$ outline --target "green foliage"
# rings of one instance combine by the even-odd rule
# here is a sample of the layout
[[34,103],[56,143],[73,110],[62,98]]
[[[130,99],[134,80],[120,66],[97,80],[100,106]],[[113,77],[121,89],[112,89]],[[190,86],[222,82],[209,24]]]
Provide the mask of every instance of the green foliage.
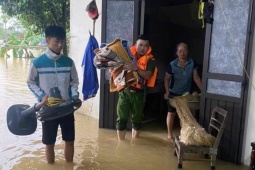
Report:
[[1,0],[0,2],[0,6],[2,6],[2,11],[8,15],[12,17],[14,16],[18,18],[26,28],[31,28],[31,26],[34,33],[39,33],[43,32],[44,28],[49,25],[59,25],[65,27],[68,32],[70,25],[69,26],[70,17],[70,0],[56,0],[52,1],[46,0]]
[[10,50],[5,46],[0,46],[0,57],[4,57],[5,56],[9,57],[7,52]]
[[[68,33],[70,29],[69,20],[70,22],[70,0],[55,0],[51,1],[47,0],[0,0],[0,6],[3,14],[1,17],[4,24],[0,24],[5,26],[9,18],[7,17],[13,17],[17,18],[22,25],[27,31],[24,35],[24,39],[18,38],[20,34],[14,32],[14,33],[9,34],[5,27],[0,29],[0,38],[1,36],[1,30],[4,31],[5,35],[10,35],[7,42],[5,46],[0,46],[0,57],[8,55],[8,51],[12,50],[13,56],[20,57],[24,56],[29,57],[33,56],[32,50],[28,50],[29,46],[33,46],[37,45],[41,42],[43,38],[42,34],[45,28],[49,25],[56,25],[63,26]],[[67,56],[67,47],[65,46],[63,50]]]
[[6,45],[2,46],[0,46],[0,56],[5,57],[3,56],[7,56],[8,58],[10,51],[13,57],[34,57],[34,55],[32,51],[30,50],[35,49],[37,50],[35,51],[41,51],[44,49],[41,45],[40,47],[40,42],[44,40],[44,36],[40,34],[35,34],[30,31],[26,31],[23,38],[21,38],[15,35],[10,35],[7,42],[6,41]]

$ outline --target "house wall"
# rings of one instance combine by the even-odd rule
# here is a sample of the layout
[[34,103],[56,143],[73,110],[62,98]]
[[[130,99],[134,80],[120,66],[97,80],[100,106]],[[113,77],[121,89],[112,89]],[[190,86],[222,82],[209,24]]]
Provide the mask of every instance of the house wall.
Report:
[[[255,81],[254,83],[255,77],[255,57],[254,59],[255,51],[255,35],[253,38],[253,42],[251,59],[250,78],[249,82],[249,86],[247,104],[247,110],[244,130],[245,134],[244,133],[243,150],[243,156],[242,154],[244,164],[247,165],[251,164],[250,163],[250,154],[252,150],[251,143],[251,142],[255,142],[255,103],[254,105],[255,97]],[[255,29],[254,29],[253,34],[255,30]]]
[[[89,35],[89,30],[93,33],[93,21],[88,16],[87,12],[85,11],[86,7],[90,0],[72,0],[70,8],[70,37],[71,35],[70,42],[70,56],[75,62],[78,71],[80,82],[79,90],[80,94],[80,98],[82,99],[83,72],[81,65],[82,60],[85,49],[88,41]],[[251,84],[255,78],[255,70],[254,65],[255,59],[252,57],[251,64],[250,77],[249,93],[247,103],[247,110],[245,124],[242,159],[245,165],[249,165],[250,161],[251,146],[251,142],[255,142],[255,133],[253,132],[255,128],[255,113],[254,115],[255,105],[252,103],[255,99],[255,85],[251,85]],[[83,106],[77,111],[80,113],[94,118],[99,119],[99,101],[100,91],[98,90],[97,96],[86,101],[83,101]],[[96,21],[95,28],[95,36],[100,45],[101,39],[101,15]],[[101,13],[102,5],[102,0],[96,0],[97,6],[99,10],[99,13]],[[253,47],[253,51],[252,55],[253,57],[255,54],[255,40],[254,38]],[[100,73],[98,70],[98,78],[100,78]]]
[[[80,85],[79,87],[80,99],[83,99],[82,89],[83,83],[83,69],[81,66],[85,49],[86,48],[89,37],[89,31],[93,34],[93,20],[89,17],[87,12],[86,11],[86,6],[92,1],[90,0],[71,0],[70,3],[70,56],[74,61],[76,65],[79,77]],[[100,92],[98,89],[97,95],[93,98],[83,101],[82,107],[76,112],[78,112],[82,114],[87,115],[91,117],[99,119],[99,100]],[[101,16],[100,14],[95,24],[95,36],[100,46],[101,40]],[[102,1],[100,0],[96,0],[97,5],[99,13],[99,14],[101,13]],[[98,69],[98,78],[100,81],[100,72]]]

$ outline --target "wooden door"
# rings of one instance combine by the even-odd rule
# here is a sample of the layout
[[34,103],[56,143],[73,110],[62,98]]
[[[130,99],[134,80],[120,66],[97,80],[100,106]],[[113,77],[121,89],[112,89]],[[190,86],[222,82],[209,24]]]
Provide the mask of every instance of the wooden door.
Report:
[[[225,130],[219,146],[218,157],[224,160],[239,164],[241,163],[242,147],[245,120],[248,79],[246,74],[249,74],[252,40],[251,42],[252,37],[250,33],[254,30],[254,22],[250,19],[255,16],[252,7],[254,6],[253,1],[241,1],[233,3],[226,1],[215,0],[214,13],[213,15],[214,21],[212,25],[207,24],[206,29],[206,34],[204,58],[203,66],[204,66],[202,78],[203,88],[201,97],[199,121],[204,127],[208,127],[211,110],[216,106],[222,107],[228,111],[227,121]],[[241,11],[237,9],[243,9]]]

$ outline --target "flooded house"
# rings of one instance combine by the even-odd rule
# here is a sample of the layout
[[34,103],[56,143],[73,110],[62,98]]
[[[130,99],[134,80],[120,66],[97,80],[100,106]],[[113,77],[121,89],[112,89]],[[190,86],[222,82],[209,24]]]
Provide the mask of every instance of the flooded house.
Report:
[[[210,119],[210,111],[216,106],[220,106],[228,111],[228,117],[226,126],[219,147],[218,157],[223,160],[239,164],[250,165],[251,142],[255,141],[254,125],[255,116],[254,112],[255,108],[254,102],[255,94],[254,54],[255,50],[254,35],[254,20],[255,16],[254,1],[229,0],[225,1],[221,0],[215,0],[214,5],[213,12],[211,16],[213,19],[212,23],[204,22],[198,18],[198,13],[200,5],[199,0],[96,0],[99,15],[96,20],[92,20],[88,15],[86,7],[91,0],[77,1],[70,1],[71,8],[70,41],[70,56],[75,60],[82,85],[83,75],[83,70],[81,66],[82,60],[89,36],[89,31],[93,32],[99,44],[113,42],[117,37],[128,40],[130,46],[134,44],[137,36],[142,33],[149,35],[150,41],[159,70],[156,86],[148,92],[147,97],[144,123],[160,119],[165,119],[166,113],[166,102],[163,98],[164,90],[163,81],[166,68],[169,62],[175,58],[176,45],[180,42],[186,42],[189,46],[190,55],[199,66],[199,72],[202,79],[202,88],[200,100],[200,107],[197,118],[199,122],[203,127],[207,127]],[[83,106],[78,112],[98,119],[100,128],[115,129],[117,93],[110,93],[109,88],[109,72],[106,70],[98,70],[98,78],[100,83],[100,87],[96,96],[83,102]]]

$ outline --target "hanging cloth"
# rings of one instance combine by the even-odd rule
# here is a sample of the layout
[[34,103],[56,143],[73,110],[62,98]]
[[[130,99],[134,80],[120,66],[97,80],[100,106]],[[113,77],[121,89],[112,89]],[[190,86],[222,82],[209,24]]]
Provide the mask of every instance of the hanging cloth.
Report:
[[98,43],[95,37],[89,32],[90,34],[89,40],[86,47],[84,54],[82,63],[83,71],[83,87],[82,85],[83,100],[86,100],[95,96],[97,93],[99,86],[97,72],[93,62],[95,55],[93,51],[99,47]]

